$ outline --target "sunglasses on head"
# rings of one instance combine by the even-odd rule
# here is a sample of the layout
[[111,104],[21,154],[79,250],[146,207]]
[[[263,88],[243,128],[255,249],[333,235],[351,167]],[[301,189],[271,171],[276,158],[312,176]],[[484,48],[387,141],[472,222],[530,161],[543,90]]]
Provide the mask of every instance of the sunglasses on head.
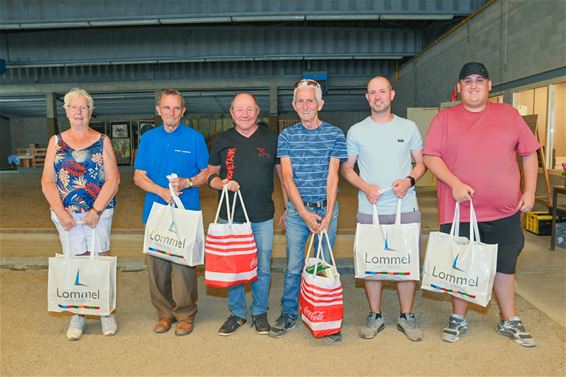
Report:
[[320,88],[320,84],[316,81],[311,79],[301,79],[303,80],[299,80],[295,85],[295,88],[302,87],[311,87]]

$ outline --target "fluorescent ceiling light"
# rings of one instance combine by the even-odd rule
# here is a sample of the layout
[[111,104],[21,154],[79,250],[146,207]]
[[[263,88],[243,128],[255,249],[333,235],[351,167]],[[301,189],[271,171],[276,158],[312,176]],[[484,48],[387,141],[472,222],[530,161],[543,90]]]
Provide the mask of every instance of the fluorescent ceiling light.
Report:
[[125,26],[148,25],[155,25],[160,23],[158,19],[124,19],[122,20],[109,20],[89,21],[89,25],[98,27],[103,26]]
[[301,21],[305,19],[305,16],[301,15],[275,15],[271,16],[268,15],[264,16],[233,16],[232,19],[233,22],[259,22],[280,21]]
[[344,20],[342,21],[351,20],[378,20],[381,16],[377,14],[344,14],[340,15],[330,14],[325,15],[307,15],[305,19],[313,21],[336,20]]
[[154,64],[158,63],[158,59],[145,59],[143,60],[113,60],[108,63],[111,65],[119,65],[138,64]]
[[393,14],[385,14],[380,17],[381,20],[396,20],[400,21],[407,20],[450,20],[454,18],[454,15],[450,14]]
[[183,24],[204,23],[231,23],[231,17],[185,17],[183,18],[160,18],[159,21],[162,24]]
[[125,99],[149,99],[154,100],[155,98],[155,94],[153,93],[128,93],[126,94],[93,94],[94,101],[95,100],[104,100]]
[[330,54],[326,55],[320,55],[304,56],[305,61],[306,60],[349,60],[353,59],[353,55],[335,55]]
[[21,28],[21,24],[16,23],[13,23],[9,24],[0,24],[0,30],[10,30],[19,29]]
[[253,61],[254,59],[253,57],[235,56],[220,56],[218,57],[209,57],[205,58],[206,63],[207,62],[225,62],[244,61]]
[[354,55],[353,58],[355,60],[399,60],[403,58],[403,56],[401,55]]
[[0,102],[4,103],[23,102],[41,102],[45,101],[45,97],[39,97],[29,98],[22,97],[24,98],[1,98],[0,96]]
[[256,61],[276,61],[295,60],[303,60],[303,56],[297,55],[290,56],[280,55],[268,55],[266,56],[260,56],[254,57],[255,62]]
[[169,58],[167,59],[159,59],[158,58],[157,63],[167,64],[172,63],[200,63],[205,62],[205,58],[191,58],[187,59],[183,58],[176,58],[178,59],[173,58]]
[[47,22],[45,23],[22,23],[21,26],[22,29],[44,29],[65,28],[88,27],[88,22]]
[[28,68],[47,67],[45,68],[54,67],[65,67],[67,63],[33,63],[31,64],[6,64],[6,68],[14,69],[23,68]]

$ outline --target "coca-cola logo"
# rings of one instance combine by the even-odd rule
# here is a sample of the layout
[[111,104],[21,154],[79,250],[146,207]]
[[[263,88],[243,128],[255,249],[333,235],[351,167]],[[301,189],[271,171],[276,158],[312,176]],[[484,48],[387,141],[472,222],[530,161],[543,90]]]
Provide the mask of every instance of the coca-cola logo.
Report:
[[304,309],[304,313],[310,320],[315,321],[322,321],[324,317],[324,313],[320,311],[311,311],[309,307],[305,307]]
[[255,259],[254,257],[250,264],[250,268],[252,269],[256,267],[258,265],[258,261],[256,256]]

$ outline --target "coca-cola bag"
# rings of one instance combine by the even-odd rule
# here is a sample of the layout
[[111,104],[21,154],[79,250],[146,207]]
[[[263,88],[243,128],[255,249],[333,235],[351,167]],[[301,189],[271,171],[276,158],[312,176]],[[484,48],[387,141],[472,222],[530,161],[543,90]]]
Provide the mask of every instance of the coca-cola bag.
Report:
[[[300,310],[302,320],[311,331],[315,337],[322,337],[334,334],[340,332],[343,318],[343,290],[339,275],[334,258],[327,233],[324,231],[320,234],[313,234],[310,241],[301,280],[300,295]],[[330,256],[332,260],[332,265],[324,260],[322,249],[323,240],[326,240]],[[314,237],[318,237],[318,244],[316,257],[311,259],[310,254],[313,247]]]
[[[205,285],[213,287],[224,288],[257,280],[257,249],[250,221],[239,190],[235,196],[231,213],[230,210],[227,190],[224,187],[214,222],[209,225],[205,243]],[[237,197],[239,198],[247,222],[241,224],[233,222],[234,210]],[[227,209],[228,223],[219,223],[219,212],[225,198]]]

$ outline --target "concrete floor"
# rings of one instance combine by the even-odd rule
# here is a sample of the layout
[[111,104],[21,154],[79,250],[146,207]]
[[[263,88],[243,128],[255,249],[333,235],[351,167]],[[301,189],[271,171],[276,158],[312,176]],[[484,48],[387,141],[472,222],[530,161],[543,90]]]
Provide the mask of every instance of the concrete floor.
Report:
[[[118,335],[110,340],[99,336],[99,324],[93,321],[84,339],[75,343],[65,341],[66,317],[47,313],[45,299],[47,258],[61,248],[48,214],[48,208],[39,188],[40,171],[32,169],[17,173],[0,173],[0,190],[1,321],[1,375],[565,375],[566,305],[566,250],[549,251],[549,237],[538,237],[527,232],[525,248],[519,259],[517,279],[518,311],[540,344],[535,350],[526,350],[495,334],[493,328],[497,318],[497,309],[493,302],[488,309],[474,308],[470,315],[473,332],[455,346],[439,341],[439,333],[451,308],[445,297],[421,291],[417,293],[415,310],[425,333],[426,342],[411,344],[394,329],[394,320],[397,303],[394,288],[385,289],[384,296],[387,329],[373,341],[365,342],[357,338],[357,331],[368,309],[363,290],[353,279],[352,254],[356,192],[347,184],[341,183],[339,229],[335,253],[343,276],[347,309],[344,325],[344,342],[334,345],[312,339],[303,326],[279,342],[257,336],[248,328],[227,339],[216,336],[216,331],[227,315],[224,293],[200,287],[200,311],[193,335],[177,341],[169,336],[155,336],[150,330],[155,315],[147,293],[147,278],[141,253],[143,226],[140,219],[143,195],[131,182],[131,170],[123,170],[112,236],[112,253],[119,257]],[[275,238],[270,318],[272,322],[278,314],[285,243],[284,234],[278,231]],[[423,246],[430,230],[436,230],[436,202],[434,189],[418,189],[418,195],[423,217]],[[202,193],[205,228],[216,210],[215,193],[205,188]],[[84,362],[70,361],[78,351],[84,356]],[[187,353],[181,357],[177,342],[186,345]],[[372,348],[384,341],[392,348]],[[450,360],[466,360],[458,365],[444,362]],[[88,352],[95,352],[96,362],[89,359]],[[253,347],[244,352],[243,343]],[[57,357],[47,349],[57,349]],[[413,346],[416,352],[405,352]],[[277,208],[282,208],[276,195]],[[500,363],[502,359],[514,361]]]

